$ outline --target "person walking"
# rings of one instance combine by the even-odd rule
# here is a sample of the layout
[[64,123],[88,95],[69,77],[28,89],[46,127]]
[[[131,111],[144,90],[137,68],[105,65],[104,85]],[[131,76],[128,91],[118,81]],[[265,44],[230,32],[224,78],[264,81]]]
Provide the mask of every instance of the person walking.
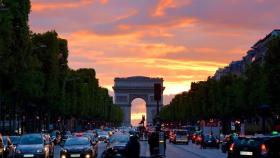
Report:
[[138,137],[134,135],[135,136],[131,136],[129,141],[126,146],[126,150],[125,150],[126,152],[125,157],[128,158],[140,158],[140,144],[138,140]]
[[158,154],[159,141],[159,137],[157,133],[156,132],[152,132],[148,140],[150,152],[151,157],[152,156],[154,156]]

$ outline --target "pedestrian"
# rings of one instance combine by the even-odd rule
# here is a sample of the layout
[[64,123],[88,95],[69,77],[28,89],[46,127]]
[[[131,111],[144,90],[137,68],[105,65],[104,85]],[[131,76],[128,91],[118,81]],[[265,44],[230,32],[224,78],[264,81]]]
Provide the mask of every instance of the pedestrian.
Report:
[[159,137],[157,133],[156,132],[152,132],[148,140],[150,152],[150,155],[153,156],[158,154],[159,141]]
[[136,136],[131,136],[129,142],[127,143],[125,151],[126,151],[125,156],[127,158],[140,158],[140,144],[138,140],[138,137]]
[[229,137],[228,141],[226,142],[227,152],[231,151],[230,150],[230,147],[231,145],[234,141],[233,135],[232,133]]
[[2,134],[0,131],[0,157],[4,157],[4,144]]

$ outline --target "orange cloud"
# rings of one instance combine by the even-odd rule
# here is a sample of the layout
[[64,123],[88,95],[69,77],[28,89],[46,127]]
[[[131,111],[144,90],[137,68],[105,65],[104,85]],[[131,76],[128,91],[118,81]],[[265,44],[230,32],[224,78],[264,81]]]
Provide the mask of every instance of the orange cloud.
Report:
[[82,6],[88,5],[94,2],[92,1],[94,0],[78,0],[80,1],[72,2],[58,2],[50,3],[50,2],[48,3],[32,2],[32,9],[30,10],[34,11],[38,11],[37,12],[49,10],[64,9],[74,8],[78,8]]
[[107,4],[109,0],[100,0],[100,3],[103,4]]
[[164,16],[165,14],[165,10],[169,8],[173,8],[182,7],[186,5],[186,4],[190,4],[192,2],[189,0],[184,0],[186,1],[178,0],[160,0],[157,6],[156,7],[154,14],[154,16]]
[[204,80],[209,76],[214,74],[214,73],[218,67],[222,67],[227,64],[223,62],[202,60],[182,59],[175,59],[165,58],[166,55],[173,54],[175,55],[183,52],[188,53],[192,53],[192,51],[200,51],[206,54],[217,51],[213,48],[202,47],[196,48],[188,48],[182,45],[174,45],[166,43],[152,43],[141,40],[143,34],[140,32],[136,32],[128,34],[108,35],[101,35],[88,31],[79,31],[66,36],[69,41],[69,44],[71,51],[69,58],[71,67],[75,68],[84,67],[94,67],[97,72],[97,77],[100,78],[101,85],[112,90],[113,80],[114,77],[125,77],[137,75],[156,77],[163,77],[166,81],[166,89],[164,94],[173,94],[188,90],[188,87],[192,81]]

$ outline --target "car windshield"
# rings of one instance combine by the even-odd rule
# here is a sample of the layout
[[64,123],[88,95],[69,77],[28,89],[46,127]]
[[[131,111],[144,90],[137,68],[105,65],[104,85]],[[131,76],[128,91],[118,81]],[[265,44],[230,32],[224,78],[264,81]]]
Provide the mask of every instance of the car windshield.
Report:
[[205,138],[207,140],[214,140],[216,138],[214,136],[210,135],[206,135]]
[[196,131],[196,127],[187,127],[186,129],[191,132],[195,132]]
[[10,138],[13,144],[18,144],[20,139],[20,137],[18,136],[11,136]]
[[261,138],[238,138],[235,143],[236,145],[243,146],[259,146],[261,143],[263,139]]
[[8,139],[7,141],[7,136],[3,136],[2,139],[3,137],[3,144],[6,145],[7,145]]
[[108,132],[102,131],[104,132],[99,132],[98,135],[108,135]]
[[56,131],[52,131],[50,135],[52,137],[56,136],[57,133],[59,133],[59,131],[54,130]]
[[61,135],[71,135],[71,132],[69,131],[65,131],[61,133],[63,134]]
[[81,145],[90,145],[89,139],[85,137],[80,137],[78,138],[70,138],[66,140],[65,145],[66,146]]
[[85,133],[81,136],[86,137],[90,139],[94,139],[94,135],[89,133]]
[[118,142],[121,143],[127,143],[129,140],[129,136],[127,135],[115,135],[113,136],[109,139],[110,143]]
[[28,135],[23,135],[20,140],[20,143],[18,144],[24,145],[39,144],[43,144],[43,140],[41,135],[39,134],[30,134]]
[[176,131],[176,135],[187,135],[187,131]]

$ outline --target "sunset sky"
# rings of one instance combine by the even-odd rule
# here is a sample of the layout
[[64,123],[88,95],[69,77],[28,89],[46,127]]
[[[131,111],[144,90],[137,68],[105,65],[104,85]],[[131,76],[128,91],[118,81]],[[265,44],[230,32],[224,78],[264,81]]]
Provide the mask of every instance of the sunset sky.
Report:
[[[32,10],[30,18],[30,27],[33,32],[44,32],[48,30],[56,30],[61,37],[67,39],[69,43],[69,66],[74,69],[85,67],[90,67],[95,69],[101,85],[111,89],[115,77],[141,76],[159,77],[163,77],[165,81],[164,84],[166,88],[164,94],[169,95],[175,94],[189,89],[190,83],[194,81],[204,80],[209,76],[213,75],[217,68],[225,66],[231,61],[240,59],[255,42],[276,28],[280,26],[280,0],[32,0]],[[166,103],[171,99],[166,99]]]

